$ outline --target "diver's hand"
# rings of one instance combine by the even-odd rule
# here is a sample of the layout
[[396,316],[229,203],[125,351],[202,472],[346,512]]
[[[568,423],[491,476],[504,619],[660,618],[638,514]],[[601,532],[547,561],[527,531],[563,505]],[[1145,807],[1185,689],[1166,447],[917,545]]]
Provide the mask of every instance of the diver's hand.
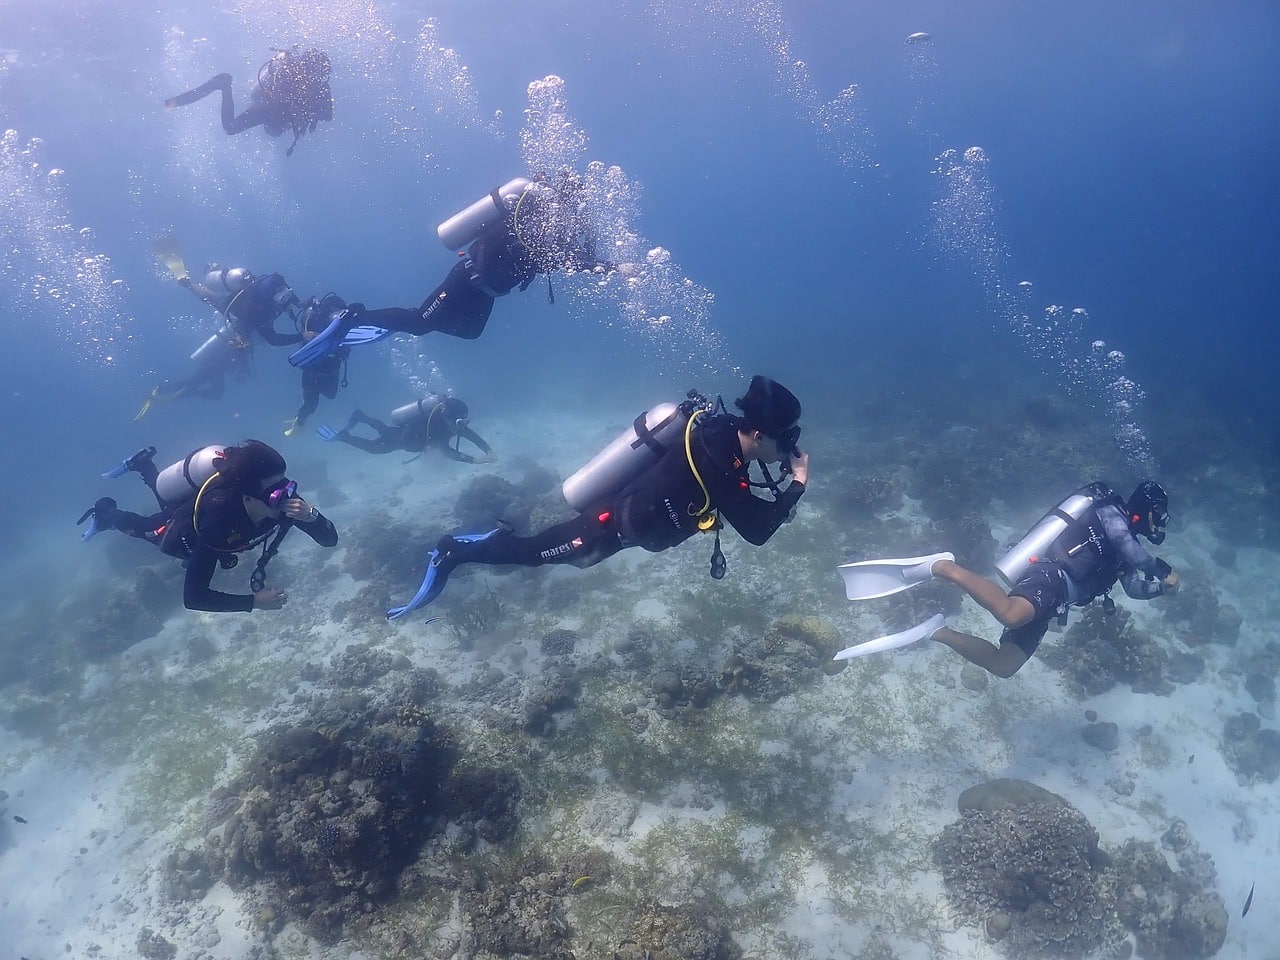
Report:
[[280,610],[287,602],[288,596],[282,589],[265,587],[253,595],[253,609]]
[[1180,588],[1180,576],[1175,572],[1171,571],[1161,582],[1163,586],[1163,592],[1167,595],[1176,594]]
[[797,451],[798,455],[792,455],[790,459],[790,466],[791,472],[795,480],[807,485],[809,458],[809,454],[802,451]]
[[320,513],[316,508],[300,498],[285,500],[281,508],[286,517],[300,523],[311,523],[319,519]]

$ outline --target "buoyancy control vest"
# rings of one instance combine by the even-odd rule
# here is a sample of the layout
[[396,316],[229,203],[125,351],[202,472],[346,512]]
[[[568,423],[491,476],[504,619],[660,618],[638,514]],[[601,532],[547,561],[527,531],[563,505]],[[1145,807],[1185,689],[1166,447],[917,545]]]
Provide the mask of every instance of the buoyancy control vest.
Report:
[[1052,561],[1061,567],[1079,590],[1078,604],[1083,604],[1106,592],[1116,580],[1118,563],[1115,549],[1108,539],[1098,511],[1105,506],[1117,506],[1123,513],[1124,501],[1104,482],[1096,481],[1081,488],[1046,513],[1017,544],[996,563],[996,570],[1010,588],[1029,571],[1033,563],[1043,560]]

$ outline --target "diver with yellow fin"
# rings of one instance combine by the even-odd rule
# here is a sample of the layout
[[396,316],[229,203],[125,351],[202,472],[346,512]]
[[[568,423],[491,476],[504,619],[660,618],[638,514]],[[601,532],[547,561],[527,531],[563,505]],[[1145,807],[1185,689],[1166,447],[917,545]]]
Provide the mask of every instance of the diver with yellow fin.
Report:
[[[218,330],[207,338],[189,357],[197,368],[188,377],[163,382],[154,388],[135,417],[140,420],[157,404],[190,395],[217,400],[222,394],[227,373],[243,379],[250,375],[253,343],[258,338],[273,346],[289,346],[303,342],[299,319],[294,309],[301,304],[283,277],[277,273],[258,276],[241,267],[225,269],[209,263],[201,280],[192,280],[177,239],[170,234],[155,242],[155,252],[177,281],[215,309],[223,318]],[[289,316],[295,328],[294,332],[278,332],[274,325],[281,315]]]
[[[799,450],[801,404],[794,394],[774,380],[754,375],[746,394],[735,402],[741,415],[729,414],[721,401],[711,402],[693,390],[683,403],[664,403],[640,415],[613,443],[565,481],[561,488],[567,502],[580,515],[528,537],[517,536],[504,526],[482,534],[449,534],[438,540],[419,591],[408,604],[388,611],[388,619],[396,619],[438,598],[455,567],[469,563],[522,565],[569,564],[581,568],[590,567],[626,548],[638,546],[650,552],[661,552],[703,532],[716,535],[709,572],[714,579],[723,579],[727,566],[718,541],[725,520],[747,541],[760,547],[790,518],[806,487],[809,456]],[[777,479],[767,470],[770,462],[784,465]],[[757,463],[764,480],[753,479],[751,463]],[[767,487],[771,497],[755,496],[754,488]]]

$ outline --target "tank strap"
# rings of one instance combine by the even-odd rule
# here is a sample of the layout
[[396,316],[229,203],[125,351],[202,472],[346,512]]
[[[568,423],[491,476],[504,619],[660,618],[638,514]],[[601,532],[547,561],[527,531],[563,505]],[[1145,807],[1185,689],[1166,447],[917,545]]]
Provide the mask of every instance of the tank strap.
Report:
[[647,417],[648,411],[643,412],[637,416],[633,422],[633,426],[637,439],[631,442],[631,447],[636,450],[642,445],[647,446],[659,456],[665,453],[665,447],[657,440],[656,433],[670,424],[679,410],[679,406],[675,411],[657,424],[654,430],[650,430],[647,426]]

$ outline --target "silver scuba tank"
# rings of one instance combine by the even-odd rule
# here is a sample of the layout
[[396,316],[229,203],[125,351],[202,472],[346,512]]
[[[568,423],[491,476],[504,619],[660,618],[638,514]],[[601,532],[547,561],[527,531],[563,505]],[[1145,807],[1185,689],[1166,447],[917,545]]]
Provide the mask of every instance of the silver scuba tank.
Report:
[[180,503],[195,495],[217,470],[213,463],[214,459],[223,457],[226,447],[221,445],[210,445],[193,451],[186,456],[160,471],[156,480],[156,492],[165,503],[172,504]]
[[582,511],[610,495],[615,494],[655,463],[672,444],[680,442],[689,419],[682,406],[671,401],[656,405],[636,418],[632,425],[586,464],[563,482],[562,492],[568,504],[575,510]]
[[229,331],[224,329],[212,335],[197,348],[190,356],[190,360],[201,365],[214,361],[220,352],[224,353],[232,347],[229,339],[232,335]]
[[996,571],[1007,587],[1011,587],[1028,572],[1032,563],[1044,556],[1060,535],[1066,531],[1071,521],[1079,520],[1097,502],[1094,497],[1084,492],[1077,492],[1064,500],[1040,519],[1021,540],[996,562]]
[[428,395],[428,396],[401,406],[393,410],[390,415],[391,422],[398,426],[402,426],[414,420],[421,419],[428,419],[431,413],[443,398],[437,395]]
[[218,295],[228,296],[244,291],[252,279],[252,275],[247,269],[239,267],[224,269],[214,267],[207,272],[203,281],[203,286]]
[[498,222],[513,210],[526,190],[534,186],[533,182],[523,177],[515,177],[438,225],[437,234],[446,248],[456,251],[462,249],[477,239],[484,230]]

